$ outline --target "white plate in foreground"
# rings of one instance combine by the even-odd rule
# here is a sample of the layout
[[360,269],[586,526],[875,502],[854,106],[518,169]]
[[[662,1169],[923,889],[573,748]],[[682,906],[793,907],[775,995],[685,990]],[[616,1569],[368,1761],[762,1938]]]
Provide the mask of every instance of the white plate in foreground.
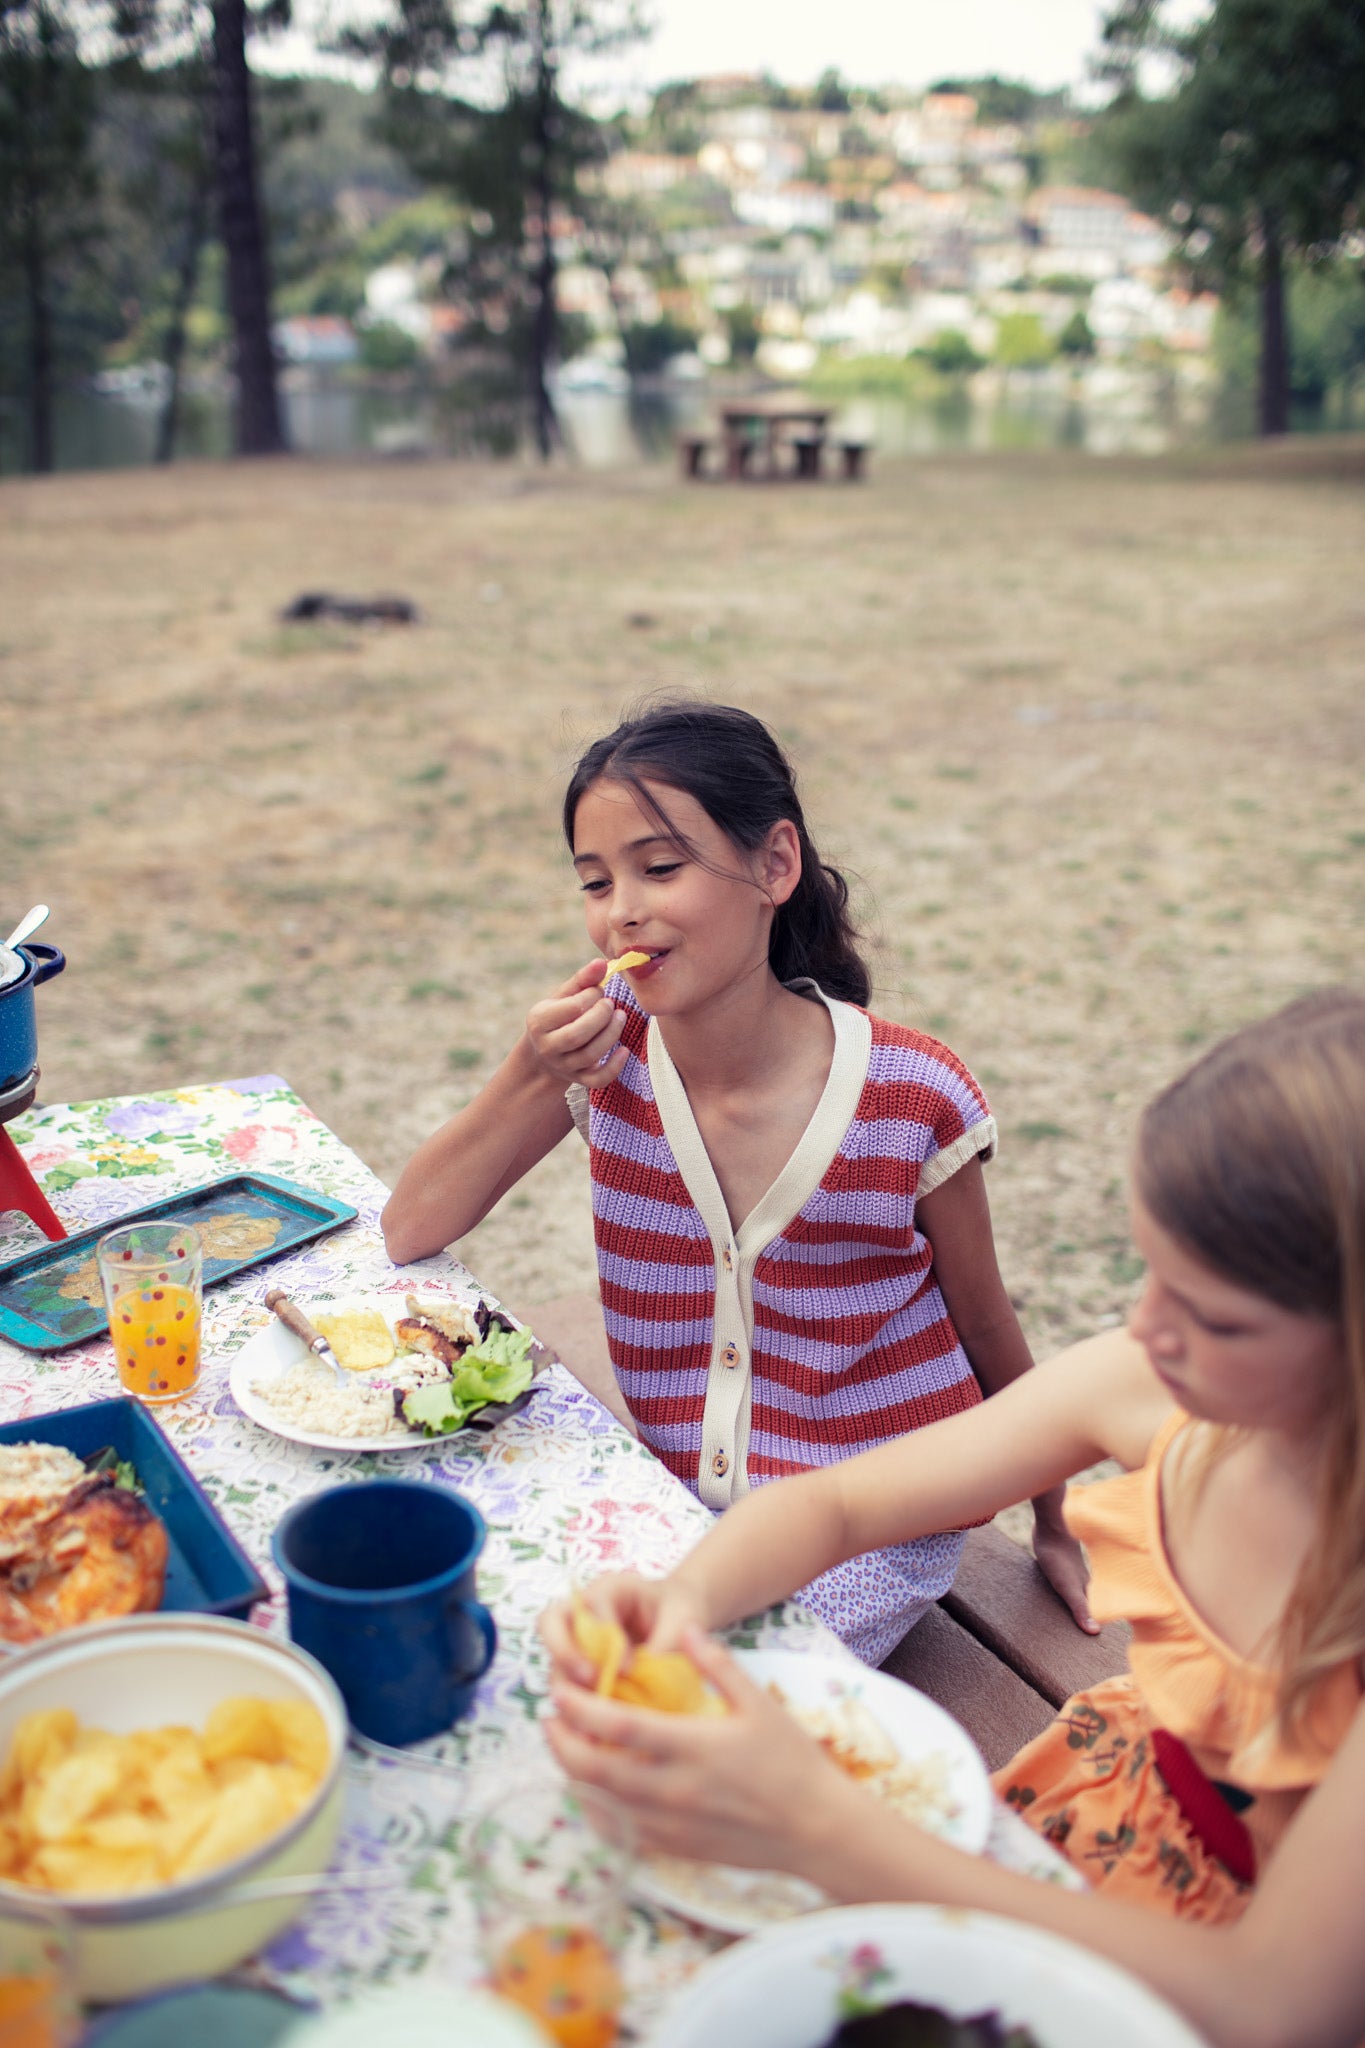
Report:
[[[940,1706],[904,1683],[853,1661],[780,1649],[762,1649],[735,1653],[747,1674],[760,1686],[776,1688],[795,1708],[837,1714],[843,1704],[854,1701],[866,1710],[920,1780],[921,1795],[915,1818],[925,1829],[968,1853],[981,1853],[990,1832],[993,1798],[984,1763],[969,1736]],[[826,1895],[799,1879],[779,1873],[689,1862],[680,1858],[650,1856],[643,1859],[636,1874],[636,1891],[696,1922],[734,1934],[747,1934],[823,1907]]]
[[[328,1433],[285,1418],[253,1390],[253,1383],[273,1380],[308,1356],[304,1343],[272,1315],[269,1326],[255,1334],[235,1356],[230,1367],[229,1389],[238,1407],[260,1427],[290,1441],[317,1448],[349,1453],[392,1451],[432,1447],[449,1440],[443,1437],[430,1437],[403,1427],[389,1432],[361,1437]],[[363,1309],[377,1309],[391,1328],[406,1312],[406,1291],[299,1301],[308,1318]],[[380,1383],[393,1374],[394,1364],[369,1372],[348,1373],[346,1377],[360,1385]],[[476,1304],[428,1292],[418,1297],[445,1305],[472,1307]],[[333,1382],[329,1368],[317,1367],[325,1383]]]
[[906,2000],[939,2008],[958,2020],[994,2010],[1005,2024],[1029,2028],[1042,2048],[1205,2048],[1183,2019],[1127,1973],[1066,1940],[996,1916],[929,1906],[867,1905],[828,1910],[768,1931],[712,1958],[691,1978],[651,2040],[651,2048],[825,2048],[841,2021],[840,1993],[853,1991],[880,2005]]

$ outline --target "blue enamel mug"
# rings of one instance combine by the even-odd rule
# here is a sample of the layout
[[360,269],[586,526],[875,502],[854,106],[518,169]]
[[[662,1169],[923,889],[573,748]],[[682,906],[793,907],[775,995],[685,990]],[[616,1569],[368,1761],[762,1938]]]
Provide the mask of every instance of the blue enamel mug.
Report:
[[446,1730],[470,1708],[476,1683],[493,1662],[498,1638],[492,1615],[475,1597],[475,1565],[487,1534],[481,1515],[461,1494],[438,1483],[380,1479],[334,1487],[303,1500],[285,1514],[272,1536],[272,1552],[287,1584],[290,1636],[328,1669],[342,1692],[352,1724],[362,1735],[401,1747]]

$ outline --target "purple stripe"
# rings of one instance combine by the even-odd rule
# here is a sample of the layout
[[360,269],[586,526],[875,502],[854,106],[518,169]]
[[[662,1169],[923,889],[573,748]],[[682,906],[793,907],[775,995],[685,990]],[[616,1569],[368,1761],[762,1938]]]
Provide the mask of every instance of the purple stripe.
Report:
[[634,1229],[710,1243],[710,1238],[698,1213],[690,1204],[673,1204],[605,1186],[594,1180],[592,1188],[593,1213],[611,1223]]
[[610,1308],[603,1308],[609,1338],[618,1343],[642,1348],[647,1346],[659,1354],[660,1370],[667,1369],[669,1355],[690,1346],[700,1346],[710,1355],[714,1325],[711,1316],[687,1321],[672,1321],[630,1316]]
[[702,1432],[700,1422],[693,1424],[638,1424],[642,1440],[661,1450],[670,1451],[677,1455],[700,1456]]
[[815,1191],[800,1213],[802,1217],[825,1224],[837,1223],[855,1231],[869,1227],[903,1233],[908,1244],[914,1237],[914,1196],[907,1191],[830,1189],[822,1186]]
[[[854,1286],[809,1287],[773,1286],[754,1277],[753,1296],[755,1311],[761,1306],[788,1317],[799,1318],[817,1326],[845,1320],[850,1314],[877,1315],[884,1319],[917,1311],[917,1320],[911,1327],[924,1328],[945,1310],[931,1279],[931,1268],[925,1267],[917,1274],[891,1274],[882,1279],[862,1282]],[[937,1311],[929,1313],[924,1305],[927,1294],[938,1299]],[[907,1288],[915,1289],[907,1301]]]
[[676,1162],[665,1138],[650,1133],[604,1110],[599,1112],[592,1126],[592,1146],[617,1158],[645,1165],[660,1171],[678,1172]]
[[603,1250],[599,1256],[599,1272],[602,1282],[640,1292],[686,1294],[709,1297],[713,1294],[715,1278],[714,1265],[668,1264],[662,1262],[629,1258]]
[[904,1403],[910,1403],[962,1383],[971,1375],[964,1356],[958,1353],[961,1369],[941,1376],[930,1366],[920,1365],[865,1383],[852,1382],[842,1387],[818,1387],[807,1393],[796,1392],[767,1378],[756,1363],[753,1393],[767,1407],[806,1420],[817,1420],[821,1415],[872,1416]]

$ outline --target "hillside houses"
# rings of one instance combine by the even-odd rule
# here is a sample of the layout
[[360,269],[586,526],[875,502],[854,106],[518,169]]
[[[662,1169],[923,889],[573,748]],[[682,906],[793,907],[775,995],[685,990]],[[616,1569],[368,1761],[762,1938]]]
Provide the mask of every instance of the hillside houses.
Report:
[[[922,336],[937,304],[967,308],[963,328],[988,339],[1002,293],[1024,294],[1061,279],[1073,296],[1048,314],[1047,331],[1059,332],[1095,287],[1117,281],[1139,287],[1111,298],[1092,333],[1101,352],[1122,353],[1142,340],[1187,348],[1210,327],[1206,309],[1193,316],[1168,302],[1164,267],[1171,251],[1159,226],[1111,191],[1037,179],[1046,155],[1035,129],[1022,120],[985,119],[970,91],[936,90],[895,104],[797,105],[770,82],[733,75],[670,91],[686,113],[672,128],[644,123],[650,142],[623,146],[589,180],[590,190],[630,203],[655,226],[655,250],[633,252],[644,268],[672,274],[668,312],[696,332],[710,361],[724,360],[727,316],[747,305],[766,332],[791,340],[793,329],[847,351],[895,347],[902,335]],[[593,296],[578,280],[573,298],[585,310]],[[1062,123],[1063,143],[1078,131]]]

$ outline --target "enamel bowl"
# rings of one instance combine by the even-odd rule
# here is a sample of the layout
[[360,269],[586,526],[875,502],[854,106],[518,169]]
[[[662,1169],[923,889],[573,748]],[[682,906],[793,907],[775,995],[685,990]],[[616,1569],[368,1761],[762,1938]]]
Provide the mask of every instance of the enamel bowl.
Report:
[[69,1707],[84,1724],[123,1734],[172,1723],[202,1728],[212,1707],[232,1696],[306,1700],[320,1712],[329,1737],[330,1763],[310,1802],[286,1827],[234,1861],[191,1881],[125,1896],[47,1895],[0,1879],[0,1922],[37,1898],[60,1908],[72,1931],[77,1988],[84,2001],[119,2002],[171,1985],[217,1976],[270,1942],[307,1904],[296,1896],[238,1905],[222,1902],[226,1888],[248,1881],[319,1874],[327,1869],[340,1824],[348,1729],[341,1695],[324,1669],[292,1643],[242,1623],[204,1616],[163,1612],[72,1630],[17,1653],[0,1668],[0,1757],[6,1754],[17,1725],[29,1712]]

